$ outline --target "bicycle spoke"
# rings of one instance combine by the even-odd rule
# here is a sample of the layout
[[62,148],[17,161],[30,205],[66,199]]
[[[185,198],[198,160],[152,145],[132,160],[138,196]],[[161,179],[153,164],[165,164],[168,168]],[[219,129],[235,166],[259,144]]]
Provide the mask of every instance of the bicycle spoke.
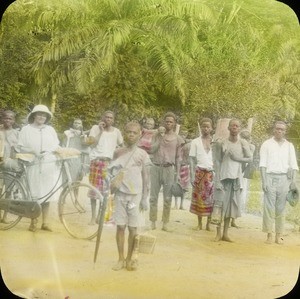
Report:
[[0,199],[3,204],[1,204],[0,215],[0,230],[6,230],[11,228],[17,224],[21,219],[21,217],[12,213],[9,208],[10,202],[17,200],[27,200],[26,195],[23,187],[19,180],[12,174],[4,172],[0,172]]
[[[66,187],[62,193],[61,197],[59,201],[59,215],[62,222],[69,234],[76,238],[87,239],[91,239],[96,236],[97,229],[97,225],[91,225],[93,205],[89,196],[93,194],[97,196],[97,198],[102,198],[101,194],[91,186],[89,184],[79,183],[74,183],[73,185]],[[100,200],[97,200],[95,205],[99,207]],[[96,208],[97,213],[99,208]]]

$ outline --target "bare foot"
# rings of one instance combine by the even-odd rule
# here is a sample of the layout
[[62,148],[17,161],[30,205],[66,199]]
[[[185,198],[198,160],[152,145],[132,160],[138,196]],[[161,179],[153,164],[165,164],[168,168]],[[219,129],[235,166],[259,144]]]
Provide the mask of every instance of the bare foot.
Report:
[[112,270],[117,271],[121,270],[121,269],[125,268],[125,261],[123,260],[119,260],[112,268]]
[[128,271],[132,271],[137,270],[138,264],[138,260],[134,259],[135,260],[127,261],[126,262],[126,268]]
[[217,234],[214,240],[214,242],[219,242],[222,238],[220,237],[222,236]]
[[234,242],[227,236],[225,237],[224,235],[222,238],[222,241],[230,242]]
[[271,244],[272,242],[272,233],[268,233],[267,236],[267,240],[264,242],[267,244]]
[[173,230],[169,228],[167,224],[163,224],[162,230],[166,232],[172,232]]
[[212,231],[212,229],[211,229],[209,224],[206,225],[206,230],[208,231]]
[[231,222],[231,227],[239,228],[239,227],[235,222]]
[[151,224],[151,229],[154,230],[156,229],[156,225],[155,221],[152,221]]
[[276,236],[275,239],[275,243],[282,245],[284,242],[283,243],[283,238],[280,236]]
[[192,229],[198,231],[201,230],[202,230],[202,225],[199,225],[195,227]]
[[5,224],[9,224],[11,222],[9,221],[8,220],[3,218],[3,220],[2,218],[0,222]]
[[266,241],[264,242],[267,244],[272,244],[272,238],[268,237]]

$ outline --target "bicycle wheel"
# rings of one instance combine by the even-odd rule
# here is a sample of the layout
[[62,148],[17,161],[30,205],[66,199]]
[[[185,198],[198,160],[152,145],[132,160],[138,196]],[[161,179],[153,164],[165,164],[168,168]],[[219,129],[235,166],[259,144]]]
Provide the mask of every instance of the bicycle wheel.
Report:
[[65,187],[60,197],[58,205],[59,211],[59,217],[65,228],[69,234],[76,238],[83,239],[92,239],[96,236],[97,232],[98,225],[90,225],[92,214],[92,210],[90,196],[96,199],[96,212],[100,211],[99,206],[102,202],[102,196],[100,192],[92,186],[88,184],[77,182],[75,182],[70,186]]
[[22,184],[17,177],[13,174],[4,172],[0,172],[0,230],[5,230],[9,229],[13,227],[20,221],[22,217],[17,215],[13,214],[13,212],[8,212],[9,206],[8,200],[27,200],[26,192]]

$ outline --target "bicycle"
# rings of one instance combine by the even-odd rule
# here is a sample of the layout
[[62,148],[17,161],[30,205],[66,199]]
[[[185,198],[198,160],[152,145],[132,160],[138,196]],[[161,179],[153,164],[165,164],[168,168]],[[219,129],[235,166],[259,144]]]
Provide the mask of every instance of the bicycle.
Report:
[[48,194],[40,198],[33,199],[30,191],[28,177],[27,168],[37,163],[33,159],[33,155],[27,154],[18,154],[18,160],[20,168],[19,171],[0,171],[0,215],[2,220],[0,223],[0,230],[7,230],[13,227],[19,223],[22,217],[34,219],[38,217],[41,213],[41,205],[49,200],[58,190],[62,189],[58,202],[58,212],[59,218],[65,228],[70,235],[76,238],[83,239],[93,239],[97,234],[97,226],[88,225],[91,218],[91,205],[89,195],[100,201],[99,208],[99,214],[101,209],[101,202],[103,202],[103,196],[97,189],[89,184],[78,181],[74,182],[72,181],[68,164],[68,160],[79,156],[67,157],[63,157],[57,160],[61,163],[60,170],[60,174],[55,185]]

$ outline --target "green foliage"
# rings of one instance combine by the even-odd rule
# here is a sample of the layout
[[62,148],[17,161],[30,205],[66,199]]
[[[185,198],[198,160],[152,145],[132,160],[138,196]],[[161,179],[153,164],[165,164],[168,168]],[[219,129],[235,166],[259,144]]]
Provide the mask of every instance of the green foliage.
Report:
[[85,126],[90,126],[98,121],[101,113],[108,109],[116,111],[119,126],[129,120],[152,116],[158,121],[162,114],[169,110],[178,114],[182,125],[196,134],[198,116],[209,116],[215,121],[222,117],[237,117],[245,122],[250,116],[255,119],[253,134],[258,145],[267,135],[267,130],[274,119],[281,118],[291,122],[298,117],[300,92],[300,67],[299,26],[293,12],[274,0],[228,0],[224,1],[214,0],[187,1],[175,0],[84,0],[23,1],[19,0],[10,6],[3,18],[1,25],[1,43],[0,58],[4,66],[0,71],[0,103],[24,114],[25,107],[41,102],[55,109],[54,125],[61,131],[66,128],[73,118],[79,116],[84,120]]
[[261,186],[261,181],[259,171],[257,170],[254,175],[253,179],[249,180],[249,188],[248,199],[246,209],[248,213],[259,215],[262,215],[263,208],[262,203],[263,198],[263,194]]

